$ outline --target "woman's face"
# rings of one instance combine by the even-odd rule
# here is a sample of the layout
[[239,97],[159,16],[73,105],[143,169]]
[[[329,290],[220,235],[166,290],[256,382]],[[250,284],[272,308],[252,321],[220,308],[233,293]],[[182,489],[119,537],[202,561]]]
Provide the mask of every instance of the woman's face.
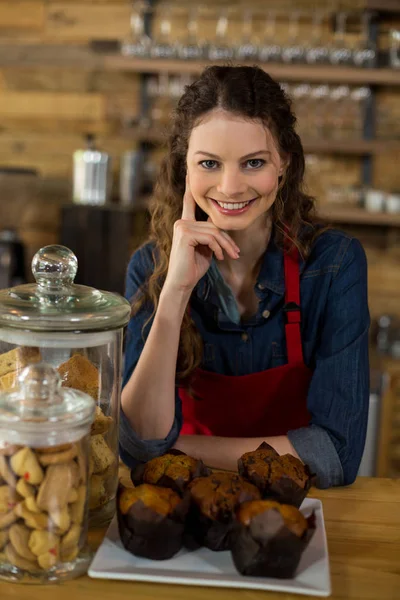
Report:
[[247,120],[220,109],[215,109],[205,116],[199,124],[192,130],[189,141],[187,156],[187,165],[190,189],[196,202],[218,228],[226,230],[242,230],[247,228],[265,215],[275,201],[279,176],[283,174],[285,165],[279,154],[272,133],[260,122]]

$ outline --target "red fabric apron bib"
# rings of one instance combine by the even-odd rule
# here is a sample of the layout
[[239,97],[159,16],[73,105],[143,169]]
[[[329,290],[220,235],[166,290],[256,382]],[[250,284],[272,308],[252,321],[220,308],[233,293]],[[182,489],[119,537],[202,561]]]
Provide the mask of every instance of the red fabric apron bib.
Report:
[[195,371],[191,385],[194,397],[190,396],[186,390],[181,389],[179,393],[182,403],[183,424],[180,435],[210,435],[230,437],[263,437],[286,435],[289,430],[309,425],[310,416],[307,410],[307,395],[312,373],[303,360],[300,325],[300,291],[299,252],[295,249],[284,255],[285,279],[285,304],[284,309],[286,321],[285,329],[288,359],[288,364],[249,375],[239,376],[227,376],[199,369]]

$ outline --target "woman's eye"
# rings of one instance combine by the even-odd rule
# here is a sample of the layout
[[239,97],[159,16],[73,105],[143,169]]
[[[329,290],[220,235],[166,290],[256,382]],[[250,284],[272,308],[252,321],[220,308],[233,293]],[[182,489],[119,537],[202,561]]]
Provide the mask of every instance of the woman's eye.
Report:
[[256,169],[261,167],[265,164],[265,160],[261,159],[250,159],[244,164],[252,169]]
[[201,161],[199,164],[204,167],[204,168],[209,170],[214,169],[218,166],[218,162],[214,160],[209,159],[207,160]]

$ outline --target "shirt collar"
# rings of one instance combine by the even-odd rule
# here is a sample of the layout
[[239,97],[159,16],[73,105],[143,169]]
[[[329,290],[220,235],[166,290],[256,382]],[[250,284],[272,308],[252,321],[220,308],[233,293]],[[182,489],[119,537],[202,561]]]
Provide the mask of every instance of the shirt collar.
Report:
[[[282,296],[285,292],[284,259],[283,250],[276,244],[275,239],[274,232],[272,232],[268,246],[263,258],[259,274],[256,283],[257,290],[261,291],[261,296],[263,290],[269,290],[276,294]],[[207,300],[209,296],[211,289],[210,279],[206,273],[199,281],[194,291],[197,296],[203,300]],[[304,270],[305,266],[304,259],[300,257],[300,276]]]

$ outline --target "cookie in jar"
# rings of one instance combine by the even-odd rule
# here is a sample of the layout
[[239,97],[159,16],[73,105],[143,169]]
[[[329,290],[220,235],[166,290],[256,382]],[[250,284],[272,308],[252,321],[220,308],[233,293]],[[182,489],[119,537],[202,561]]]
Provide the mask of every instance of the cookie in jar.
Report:
[[[105,414],[113,411],[113,407],[118,406],[109,403],[103,389],[109,389],[104,375],[107,370],[105,360],[101,361],[101,356],[96,357],[95,349],[92,349],[93,362],[82,353],[78,352],[58,367],[63,386],[78,389],[89,395],[96,401],[95,414],[95,419],[91,427],[90,436],[89,477],[89,526],[99,526],[106,525],[111,519],[115,510],[115,500],[118,481],[118,434],[117,429],[118,415]],[[101,365],[100,370],[94,363]]]
[[0,394],[0,578],[14,582],[34,582],[38,583],[55,582],[81,575],[87,570],[91,557],[87,547],[88,515],[88,489],[90,430],[94,420],[95,404],[90,396],[74,389],[62,389],[59,374],[49,365],[41,362],[25,368],[19,376],[17,385],[11,391]]

